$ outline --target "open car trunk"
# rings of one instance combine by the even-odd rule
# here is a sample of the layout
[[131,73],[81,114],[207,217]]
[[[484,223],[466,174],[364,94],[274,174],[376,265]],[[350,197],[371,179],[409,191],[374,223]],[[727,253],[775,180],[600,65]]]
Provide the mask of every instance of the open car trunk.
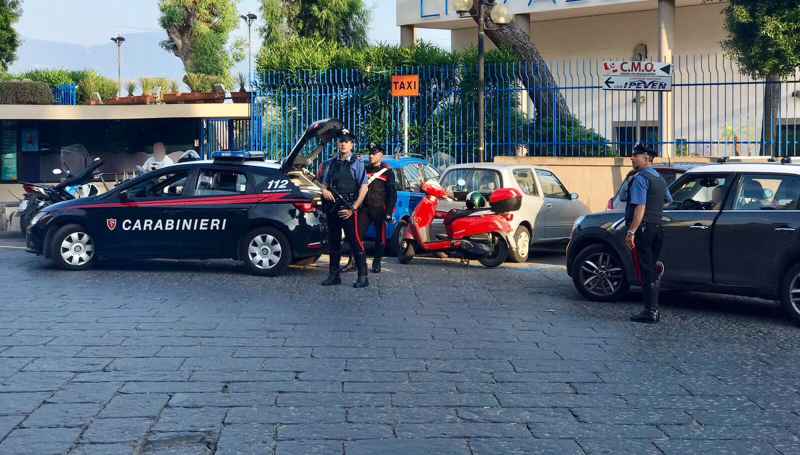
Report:
[[320,195],[321,189],[314,174],[310,172],[309,168],[316,164],[325,148],[336,136],[342,130],[342,123],[335,119],[324,119],[313,123],[307,129],[281,164],[281,171],[287,174],[295,185],[299,186],[302,191]]

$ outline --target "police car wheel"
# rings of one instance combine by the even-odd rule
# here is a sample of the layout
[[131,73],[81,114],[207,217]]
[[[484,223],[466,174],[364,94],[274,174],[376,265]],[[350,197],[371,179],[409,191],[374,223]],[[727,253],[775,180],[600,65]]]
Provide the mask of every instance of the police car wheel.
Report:
[[68,270],[83,270],[88,268],[94,263],[96,254],[96,246],[92,237],[88,234],[84,228],[78,225],[67,225],[62,227],[52,236],[51,251],[51,257],[55,262],[58,267]]
[[783,280],[783,284],[781,288],[781,301],[786,312],[796,323],[800,324],[800,264],[796,264],[788,270]]
[[241,255],[251,273],[258,275],[275,276],[282,274],[288,267],[291,262],[291,248],[287,239],[280,231],[271,227],[263,227],[251,231],[245,238],[242,245],[243,250]]
[[630,286],[628,282],[624,267],[617,255],[608,246],[601,244],[593,244],[581,250],[574,261],[573,282],[577,290],[588,300],[604,302],[618,301],[629,292]]

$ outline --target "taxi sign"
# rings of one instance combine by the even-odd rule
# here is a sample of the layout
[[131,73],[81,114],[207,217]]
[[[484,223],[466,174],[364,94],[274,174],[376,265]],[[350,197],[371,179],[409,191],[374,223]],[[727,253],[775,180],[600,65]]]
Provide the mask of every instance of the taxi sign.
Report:
[[392,97],[418,97],[420,94],[420,80],[419,75],[392,75]]

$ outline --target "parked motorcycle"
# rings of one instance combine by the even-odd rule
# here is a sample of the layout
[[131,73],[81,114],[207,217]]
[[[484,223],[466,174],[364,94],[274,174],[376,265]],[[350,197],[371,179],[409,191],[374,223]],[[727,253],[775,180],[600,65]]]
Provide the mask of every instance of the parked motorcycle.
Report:
[[[513,212],[520,209],[522,196],[518,190],[511,188],[499,189],[490,194],[490,208],[486,208],[482,195],[477,194],[475,198],[469,197],[466,211],[455,209],[445,212],[436,210],[440,199],[448,199],[446,190],[433,180],[422,183],[421,189],[426,195],[413,212],[410,222],[406,222],[399,226],[401,239],[399,259],[401,263],[409,263],[417,253],[445,253],[449,256],[460,257],[465,260],[476,259],[483,265],[490,268],[496,267],[505,262],[509,253],[508,237],[512,230],[509,221],[513,219]],[[439,234],[436,239],[431,239],[431,226],[435,219],[441,219],[446,229],[446,234]],[[476,205],[475,200],[482,201]]]
[[[45,185],[22,182],[25,195],[18,208],[20,216],[20,230],[24,235],[34,216],[45,207],[60,202],[88,196],[97,195],[98,189],[93,185],[86,185],[92,180],[96,178],[96,171],[104,164],[99,157],[94,159],[91,165],[76,175],[72,176],[67,172],[65,180],[55,185]],[[65,173],[60,169],[54,169],[53,174],[59,176]]]

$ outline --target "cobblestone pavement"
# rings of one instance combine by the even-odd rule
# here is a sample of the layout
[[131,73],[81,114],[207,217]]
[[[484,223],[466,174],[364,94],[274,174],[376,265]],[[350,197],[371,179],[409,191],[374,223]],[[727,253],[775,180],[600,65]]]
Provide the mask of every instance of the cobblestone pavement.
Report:
[[[247,276],[234,262],[142,262],[123,266],[105,265],[89,272],[71,273],[49,269],[41,259],[16,249],[0,249],[0,454],[279,454],[318,455],[649,454],[800,454],[799,333],[770,302],[692,295],[668,296],[662,324],[653,327],[626,322],[637,303],[591,304],[578,299],[557,257],[492,270],[432,259],[402,266],[390,259],[382,275],[370,277],[372,288],[357,291],[347,286],[322,289],[323,267],[292,270],[286,278],[270,279]],[[0,245],[19,245],[14,239],[0,238]]]

